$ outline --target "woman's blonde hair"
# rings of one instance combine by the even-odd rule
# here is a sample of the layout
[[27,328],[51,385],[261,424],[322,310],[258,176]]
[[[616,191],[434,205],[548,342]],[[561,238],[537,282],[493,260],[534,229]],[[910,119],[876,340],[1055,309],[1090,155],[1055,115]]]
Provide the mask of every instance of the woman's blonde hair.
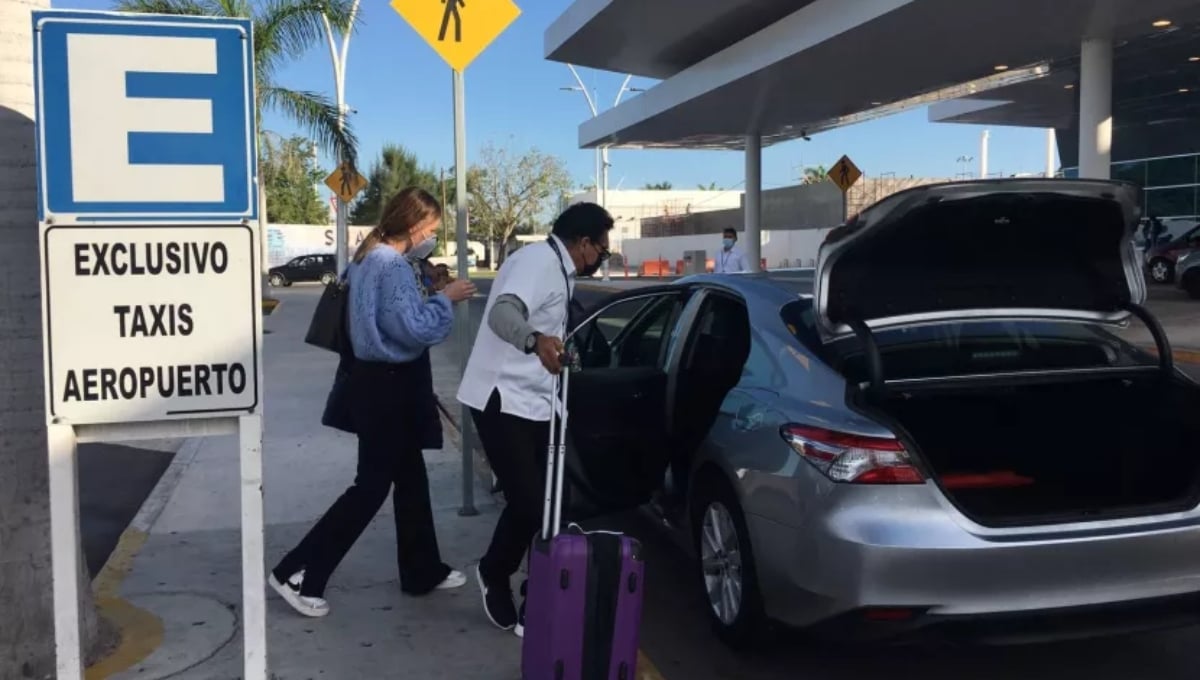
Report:
[[430,192],[418,187],[407,187],[391,198],[383,209],[378,226],[367,235],[355,251],[353,261],[358,264],[377,245],[408,236],[415,228],[431,219],[442,218],[442,206]]

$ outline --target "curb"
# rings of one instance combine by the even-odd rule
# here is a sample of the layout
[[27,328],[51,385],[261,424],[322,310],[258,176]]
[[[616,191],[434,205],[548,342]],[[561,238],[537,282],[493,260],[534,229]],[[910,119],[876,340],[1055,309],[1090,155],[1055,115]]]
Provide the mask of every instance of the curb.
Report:
[[132,667],[144,660],[162,644],[164,631],[162,619],[136,606],[118,596],[121,584],[132,568],[134,560],[148,537],[150,530],[160,515],[203,443],[203,437],[185,440],[127,528],[122,533],[115,548],[92,583],[98,613],[114,625],[120,638],[118,646],[86,669],[85,676],[87,680],[101,680]]
[[[1185,348],[1175,348],[1171,350],[1175,363],[1181,363],[1195,365],[1200,365],[1200,350]],[[1152,346],[1143,346],[1142,349],[1155,356],[1158,356],[1157,348]]]

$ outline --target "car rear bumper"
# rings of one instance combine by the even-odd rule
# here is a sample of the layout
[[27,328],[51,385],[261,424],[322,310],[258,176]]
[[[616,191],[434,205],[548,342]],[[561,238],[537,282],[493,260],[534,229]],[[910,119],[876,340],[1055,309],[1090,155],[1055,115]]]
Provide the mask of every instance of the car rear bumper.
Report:
[[[793,527],[755,515],[747,515],[768,616],[796,627],[856,618],[878,630],[909,630],[962,621],[983,628],[983,622],[1031,620],[1056,612],[1068,614],[1054,637],[1070,637],[1070,623],[1081,624],[1088,614],[1129,606],[1140,611],[1140,626],[1171,624],[1162,603],[1200,595],[1200,526],[1193,524],[1152,531],[1129,529],[1126,533],[1019,540],[990,538],[972,534],[939,503],[890,506],[862,502],[831,507],[827,513],[810,514],[814,521]],[[886,608],[886,617],[872,619],[871,608]],[[1200,616],[1199,601],[1191,609]]]

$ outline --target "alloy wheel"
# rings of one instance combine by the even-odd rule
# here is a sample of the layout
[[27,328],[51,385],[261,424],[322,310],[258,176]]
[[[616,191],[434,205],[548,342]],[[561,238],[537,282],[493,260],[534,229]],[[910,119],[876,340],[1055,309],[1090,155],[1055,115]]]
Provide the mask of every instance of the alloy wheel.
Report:
[[704,514],[701,532],[701,564],[710,605],[718,618],[724,625],[732,625],[737,618],[741,609],[743,585],[742,574],[742,559],[737,529],[729,510],[720,502],[714,501],[707,508]]

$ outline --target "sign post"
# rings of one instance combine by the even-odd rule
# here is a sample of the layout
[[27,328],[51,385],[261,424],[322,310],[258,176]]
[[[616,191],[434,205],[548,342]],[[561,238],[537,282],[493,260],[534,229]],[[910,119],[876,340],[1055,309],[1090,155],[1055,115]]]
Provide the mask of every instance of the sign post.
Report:
[[835,183],[842,192],[842,203],[843,211],[842,218],[843,224],[848,218],[848,191],[862,176],[862,171],[844,154],[827,173],[829,179]]
[[368,186],[369,182],[351,164],[343,162],[325,180],[325,184],[334,192],[336,213],[336,232],[335,237],[338,272],[342,271],[348,264],[349,255],[347,246],[348,238],[347,234],[350,202]]
[[244,679],[267,679],[262,488],[261,244],[258,205],[252,24],[247,20],[46,10],[33,12],[38,161],[39,225],[57,668],[58,680],[79,680],[83,677],[77,578],[80,561],[76,450],[79,442],[238,434],[240,445],[243,587]]
[[[462,0],[447,0],[437,3],[420,0],[392,0],[391,6],[453,69],[452,85],[454,112],[454,129],[456,228],[458,277],[469,281],[469,227],[465,126],[465,98],[463,72],[474,59],[520,15],[520,9],[510,0],[472,0],[469,4]],[[467,406],[461,408],[462,498],[460,515],[469,516],[478,514],[474,504],[474,463],[471,431],[473,422]],[[455,336],[458,342],[460,363],[464,372],[471,348],[469,301],[455,315]]]

